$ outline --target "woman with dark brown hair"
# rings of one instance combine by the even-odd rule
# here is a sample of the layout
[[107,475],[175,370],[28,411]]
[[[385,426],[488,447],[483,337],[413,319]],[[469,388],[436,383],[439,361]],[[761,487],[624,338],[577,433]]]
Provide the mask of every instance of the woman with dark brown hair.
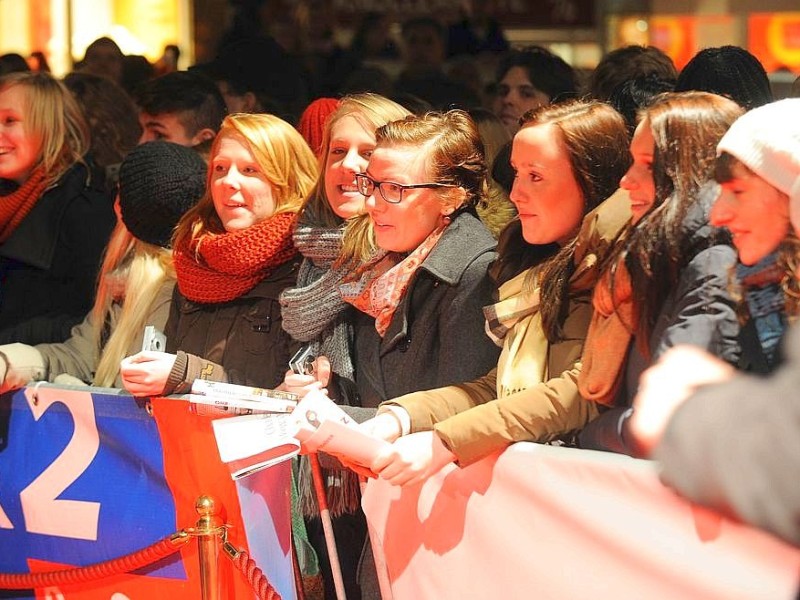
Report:
[[640,372],[668,348],[681,342],[696,345],[734,364],[739,356],[738,326],[735,305],[729,291],[729,273],[737,257],[726,236],[709,225],[709,213],[719,189],[713,181],[717,142],[744,110],[731,100],[704,92],[664,93],[639,114],[639,122],[630,146],[633,164],[619,184],[630,193],[633,224],[607,272],[598,284],[593,300],[595,310],[579,379],[581,394],[602,408],[613,407],[582,431],[579,442],[586,448],[636,453],[626,442],[626,425]]
[[84,72],[73,72],[66,75],[63,80],[64,84],[72,93],[82,110],[89,127],[92,158],[97,166],[105,171],[106,184],[112,190],[117,183],[120,164],[125,157],[138,143],[141,133],[136,106],[124,90],[110,79],[102,76]]
[[544,442],[569,436],[598,414],[595,405],[580,398],[576,384],[583,342],[591,313],[590,295],[608,239],[616,234],[601,209],[584,218],[614,192],[627,164],[627,135],[623,118],[609,106],[601,103],[577,101],[540,107],[524,115],[522,129],[514,136],[511,161],[517,175],[510,195],[520,214],[501,234],[498,258],[491,271],[499,290],[499,302],[486,308],[487,330],[502,351],[495,368],[477,380],[406,395],[386,402],[370,425],[375,433],[388,440],[395,440],[389,451],[376,458],[371,468],[395,485],[422,480],[452,461],[464,466],[520,440]]

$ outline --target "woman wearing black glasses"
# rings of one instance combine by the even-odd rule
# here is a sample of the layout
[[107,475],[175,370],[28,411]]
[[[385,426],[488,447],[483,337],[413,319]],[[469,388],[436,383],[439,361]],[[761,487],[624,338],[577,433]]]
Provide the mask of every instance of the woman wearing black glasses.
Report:
[[[477,377],[495,365],[499,350],[485,335],[482,306],[491,303],[494,286],[486,270],[495,257],[495,240],[474,212],[474,206],[486,191],[486,168],[483,149],[476,126],[464,111],[452,111],[411,117],[385,125],[376,131],[377,144],[365,172],[356,176],[357,187],[366,198],[366,210],[372,222],[378,254],[344,281],[341,289],[344,299],[361,310],[356,322],[354,362],[361,407],[376,407],[380,402],[409,392],[447,385]],[[356,243],[345,235],[345,245]]]
[[[629,209],[618,210],[615,205],[597,206],[613,193],[628,164],[626,128],[622,117],[605,103],[575,101],[538,108],[525,114],[522,127],[514,138],[510,161],[516,173],[511,197],[520,215],[501,232],[498,259],[490,270],[499,287],[499,302],[486,308],[487,330],[503,349],[498,362],[484,376],[446,387],[409,394],[386,403],[367,427],[394,444],[370,464],[372,470],[391,483],[401,485],[423,480],[452,461],[463,467],[517,441],[547,442],[556,439],[566,440],[599,413],[597,407],[581,398],[576,385],[582,349],[592,310],[590,297],[606,252],[629,218]],[[383,218],[376,215],[376,231]]]

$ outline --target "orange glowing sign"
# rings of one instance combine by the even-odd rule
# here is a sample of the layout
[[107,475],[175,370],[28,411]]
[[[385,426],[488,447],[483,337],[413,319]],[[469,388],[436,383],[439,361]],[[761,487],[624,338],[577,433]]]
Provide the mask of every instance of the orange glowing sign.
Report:
[[748,43],[750,51],[759,58],[767,71],[774,71],[784,67],[794,71],[800,71],[800,12],[787,12],[785,13],[755,13],[750,15],[748,22]]

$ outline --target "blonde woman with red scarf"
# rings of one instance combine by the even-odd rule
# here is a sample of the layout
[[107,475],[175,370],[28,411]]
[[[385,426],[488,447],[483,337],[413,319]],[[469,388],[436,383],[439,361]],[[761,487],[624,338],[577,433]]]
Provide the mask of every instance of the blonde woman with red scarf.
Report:
[[30,344],[61,342],[69,337],[72,326],[80,322],[91,307],[97,274],[102,254],[115,223],[111,196],[103,190],[104,178],[85,157],[89,149],[89,132],[79,107],[65,86],[47,73],[12,73],[0,78],[0,291],[0,344],[15,342]]
[[197,378],[263,387],[276,387],[282,382],[293,341],[281,328],[280,292],[294,284],[300,259],[292,241],[297,212],[317,180],[316,159],[299,133],[285,121],[269,114],[234,114],[226,118],[211,148],[206,196],[178,222],[173,243],[177,286],[165,332],[167,353],[145,351],[122,361],[121,374],[126,390],[137,396],[187,392]]

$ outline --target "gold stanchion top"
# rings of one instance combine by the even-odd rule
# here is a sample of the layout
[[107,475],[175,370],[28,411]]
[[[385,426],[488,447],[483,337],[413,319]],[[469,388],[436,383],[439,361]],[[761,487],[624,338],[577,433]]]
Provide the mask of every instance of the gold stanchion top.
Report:
[[215,499],[210,496],[204,495],[197,498],[195,505],[196,512],[202,517],[209,517],[218,514],[219,511]]

